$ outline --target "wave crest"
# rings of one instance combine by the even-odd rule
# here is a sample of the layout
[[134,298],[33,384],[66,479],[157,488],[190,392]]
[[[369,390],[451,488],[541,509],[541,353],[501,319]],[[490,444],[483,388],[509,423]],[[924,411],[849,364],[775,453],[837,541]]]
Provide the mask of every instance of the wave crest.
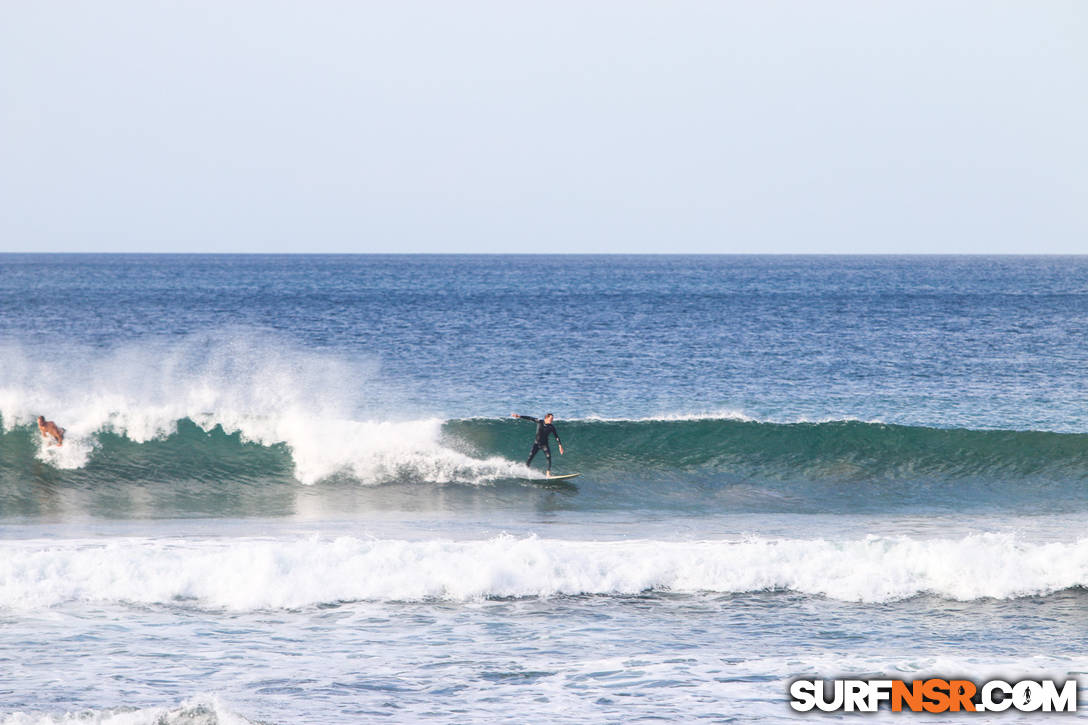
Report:
[[[29,431],[33,457],[62,470],[82,469],[101,456],[104,437],[110,434],[138,444],[177,437],[180,423],[209,432],[219,429],[243,442],[288,448],[296,480],[309,484],[342,473],[369,484],[407,477],[435,481],[479,482],[502,476],[525,476],[525,468],[495,457],[476,459],[441,444],[441,419],[402,420],[380,409],[390,403],[372,364],[289,347],[273,338],[248,331],[224,331],[167,343],[153,341],[107,351],[73,348],[44,355],[11,344],[0,349],[5,364],[0,376],[0,423],[5,431]],[[53,446],[35,434],[34,420],[41,413],[67,430],[64,446]],[[127,462],[139,466],[139,455],[132,455]]]

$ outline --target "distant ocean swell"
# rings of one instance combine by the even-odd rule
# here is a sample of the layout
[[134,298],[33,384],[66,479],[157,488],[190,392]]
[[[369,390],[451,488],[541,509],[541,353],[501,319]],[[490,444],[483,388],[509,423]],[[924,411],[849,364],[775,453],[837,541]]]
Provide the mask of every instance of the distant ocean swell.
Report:
[[127,538],[106,540],[20,541],[0,543],[0,608],[19,611],[77,602],[179,606],[244,611],[297,608],[357,601],[467,601],[491,598],[529,598],[584,595],[621,596],[668,593],[693,595],[783,591],[863,603],[891,602],[925,594],[960,601],[1040,596],[1088,585],[1088,538],[1069,543],[1032,543],[1007,534],[974,534],[954,540],[872,536],[849,540],[752,538],[686,541],[629,540],[615,541],[555,540],[504,535],[487,540],[434,540],[416,541],[346,537],[337,538],[188,540]]

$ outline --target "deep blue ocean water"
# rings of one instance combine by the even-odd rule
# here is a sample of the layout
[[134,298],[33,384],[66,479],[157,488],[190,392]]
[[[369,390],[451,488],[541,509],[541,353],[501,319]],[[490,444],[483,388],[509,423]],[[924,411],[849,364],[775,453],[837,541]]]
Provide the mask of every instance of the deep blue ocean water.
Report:
[[[644,719],[775,722],[797,717],[786,705],[786,683],[801,675],[1085,676],[1088,494],[1088,257],[368,256],[0,255],[0,710],[5,723],[60,722],[70,712],[99,722],[624,722]],[[524,468],[534,428],[508,414],[554,415],[567,453],[552,449],[555,472],[582,472],[570,484],[543,480],[541,456]],[[67,430],[64,447],[46,445],[33,423],[39,413]]]

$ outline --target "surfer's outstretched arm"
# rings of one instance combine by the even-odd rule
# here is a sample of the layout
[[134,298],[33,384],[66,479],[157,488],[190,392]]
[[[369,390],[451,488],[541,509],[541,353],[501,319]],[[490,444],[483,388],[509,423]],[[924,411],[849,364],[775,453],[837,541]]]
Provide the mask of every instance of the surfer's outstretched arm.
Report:
[[520,415],[516,413],[511,413],[511,417],[527,420],[533,422],[538,422],[538,419],[534,417],[525,415]]

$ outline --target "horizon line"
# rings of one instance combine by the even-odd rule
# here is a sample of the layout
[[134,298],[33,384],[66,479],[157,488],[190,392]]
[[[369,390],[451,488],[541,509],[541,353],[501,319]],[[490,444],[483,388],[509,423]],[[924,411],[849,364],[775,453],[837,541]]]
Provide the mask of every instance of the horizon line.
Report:
[[1087,257],[1088,253],[1064,252],[552,252],[546,253],[524,252],[266,252],[244,251],[207,252],[144,251],[0,251],[0,256],[242,256],[377,256],[418,257],[427,256],[440,257],[472,256],[481,257],[618,257],[623,256],[662,257],[894,257]]

